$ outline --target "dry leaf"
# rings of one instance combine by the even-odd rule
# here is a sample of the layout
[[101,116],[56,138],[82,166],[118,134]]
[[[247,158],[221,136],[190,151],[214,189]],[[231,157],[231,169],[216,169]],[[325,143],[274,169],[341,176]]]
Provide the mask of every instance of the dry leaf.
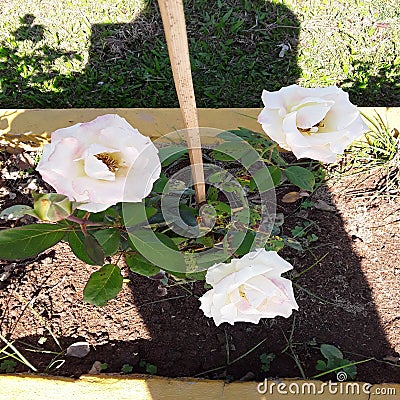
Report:
[[282,202],[287,203],[293,203],[302,198],[301,194],[298,192],[290,192],[286,194],[285,194],[282,199]]

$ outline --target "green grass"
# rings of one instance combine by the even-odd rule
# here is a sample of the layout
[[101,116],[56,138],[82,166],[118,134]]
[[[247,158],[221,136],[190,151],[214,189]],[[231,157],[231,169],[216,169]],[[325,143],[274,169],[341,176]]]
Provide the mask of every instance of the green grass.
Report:
[[[384,121],[380,115],[376,113],[373,117],[363,116],[370,122],[371,130],[360,140],[356,141],[348,148],[338,164],[333,170],[338,176],[362,174],[361,181],[365,179],[365,174],[373,174],[378,178],[373,196],[375,197],[382,196],[388,198],[400,196],[400,143],[399,132],[396,127],[391,127]],[[369,196],[372,194],[368,191],[365,191],[364,195]]]
[[[352,101],[363,106],[400,106],[399,70],[400,66],[400,9],[396,0],[291,0],[266,2],[262,0],[185,0],[185,8],[196,97],[199,107],[261,107],[261,89],[276,90],[288,84],[297,83],[307,87],[333,85],[337,84],[349,92]],[[133,0],[108,1],[70,0],[33,0],[28,3],[22,0],[10,0],[3,6],[0,24],[0,108],[132,107],[178,107],[160,15],[155,1]],[[278,57],[283,44],[290,48],[283,57]]]

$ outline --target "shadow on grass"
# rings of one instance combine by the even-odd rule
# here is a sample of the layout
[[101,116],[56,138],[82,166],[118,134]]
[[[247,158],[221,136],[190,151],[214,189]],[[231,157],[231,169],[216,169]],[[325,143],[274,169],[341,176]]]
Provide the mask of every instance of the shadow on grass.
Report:
[[374,66],[370,63],[366,62],[364,63],[358,62],[354,67],[351,77],[341,82],[341,86],[349,93],[350,99],[354,104],[373,107],[381,106],[396,107],[400,107],[400,66],[387,65],[374,72]]
[[[55,48],[49,48],[41,44],[46,31],[45,27],[33,24],[34,16],[27,15],[21,19],[22,24],[7,43],[2,43],[1,54],[6,61],[1,68],[2,92],[0,96],[0,105],[4,108],[23,108],[46,107],[57,108],[80,107],[178,107],[160,14],[155,2],[151,2],[147,10],[132,23],[116,24],[93,24],[90,39],[89,60],[84,71],[79,73],[61,74],[57,72],[56,61],[60,59],[64,62],[80,55],[62,52]],[[285,6],[262,1],[246,2],[238,1],[217,3],[204,1],[185,1],[185,9],[196,98],[199,107],[260,107],[262,89],[276,90],[283,86],[295,83],[301,72],[296,63],[298,37],[300,25],[294,14]],[[24,44],[26,40],[33,42],[34,51],[25,55]]]

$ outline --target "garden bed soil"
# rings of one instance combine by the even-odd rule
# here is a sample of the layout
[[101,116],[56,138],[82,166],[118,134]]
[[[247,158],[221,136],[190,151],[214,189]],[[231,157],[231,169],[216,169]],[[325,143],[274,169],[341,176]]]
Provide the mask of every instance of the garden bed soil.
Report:
[[[318,347],[324,343],[335,345],[352,361],[375,359],[357,365],[357,380],[372,382],[400,382],[400,310],[399,301],[400,251],[400,199],[370,198],[365,195],[368,188],[374,188],[376,181],[373,175],[366,180],[355,177],[342,178],[340,182],[332,180],[317,190],[310,198],[314,205],[304,209],[299,202],[288,204],[282,203],[282,196],[292,189],[284,186],[277,191],[278,211],[285,214],[285,233],[307,221],[312,221],[309,233],[319,237],[303,252],[285,248],[280,254],[295,266],[292,277],[315,265],[294,280],[299,309],[289,319],[277,318],[264,320],[259,324],[237,323],[233,326],[224,323],[218,327],[199,310],[199,298],[205,291],[203,282],[183,284],[171,280],[166,292],[159,289],[159,282],[130,272],[121,258],[119,264],[128,282],[117,297],[102,308],[82,302],[83,289],[90,275],[97,267],[86,265],[73,255],[66,244],[60,243],[32,260],[13,263],[4,261],[0,263],[0,330],[40,372],[73,377],[95,372],[92,367],[96,361],[103,363],[104,372],[121,374],[124,364],[130,364],[132,373],[144,373],[149,365],[157,366],[157,374],[164,376],[198,376],[212,378],[261,380],[267,377],[301,377],[300,365],[307,377],[317,375],[316,360],[323,359]],[[9,172],[3,177],[0,201],[2,209],[13,204],[30,204],[28,184],[41,188],[44,184],[32,173],[22,178]],[[68,357],[64,350],[76,341],[88,341],[92,346],[89,354],[83,358]],[[268,372],[263,371],[260,354],[276,354]],[[13,155],[4,165],[16,165],[15,170],[21,169],[21,156]],[[26,366],[18,363],[15,372],[29,371]],[[333,373],[320,379],[336,378]]]

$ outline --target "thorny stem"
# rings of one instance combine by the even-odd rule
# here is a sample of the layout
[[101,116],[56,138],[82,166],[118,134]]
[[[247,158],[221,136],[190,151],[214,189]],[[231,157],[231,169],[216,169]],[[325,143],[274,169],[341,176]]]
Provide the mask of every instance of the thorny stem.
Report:
[[79,225],[86,226],[103,226],[104,224],[102,223],[89,221],[88,219],[84,219],[76,217],[72,215],[71,215],[66,218],[66,219],[72,222],[78,223]]

